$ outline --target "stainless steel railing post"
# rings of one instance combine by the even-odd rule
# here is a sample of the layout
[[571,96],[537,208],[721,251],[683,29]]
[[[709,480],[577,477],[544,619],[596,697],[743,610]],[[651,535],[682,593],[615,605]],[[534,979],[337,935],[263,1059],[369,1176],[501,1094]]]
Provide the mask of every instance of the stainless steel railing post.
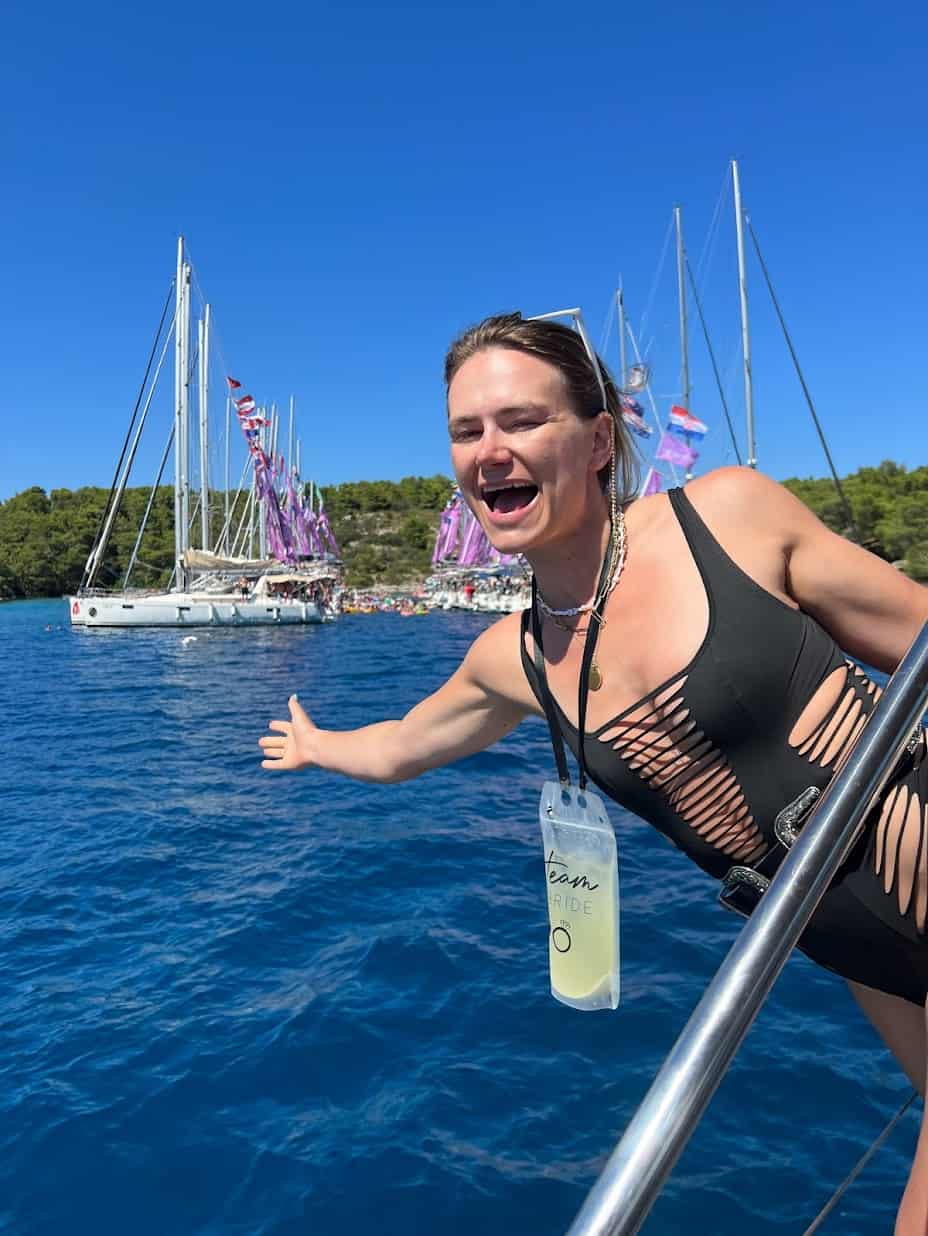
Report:
[[834,777],[764,895],[702,997],[569,1230],[568,1236],[629,1236],[638,1231],[780,971],[845,856],[856,829],[876,796],[880,793],[928,701],[928,628],[926,624],[903,659],[842,769]]

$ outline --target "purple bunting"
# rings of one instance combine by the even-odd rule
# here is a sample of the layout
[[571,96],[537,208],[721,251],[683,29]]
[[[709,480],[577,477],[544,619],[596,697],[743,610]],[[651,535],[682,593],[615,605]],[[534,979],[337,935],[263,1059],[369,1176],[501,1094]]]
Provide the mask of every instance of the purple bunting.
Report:
[[673,465],[685,468],[691,467],[698,457],[698,452],[681,441],[669,432],[665,432],[655,453],[655,459],[667,461]]

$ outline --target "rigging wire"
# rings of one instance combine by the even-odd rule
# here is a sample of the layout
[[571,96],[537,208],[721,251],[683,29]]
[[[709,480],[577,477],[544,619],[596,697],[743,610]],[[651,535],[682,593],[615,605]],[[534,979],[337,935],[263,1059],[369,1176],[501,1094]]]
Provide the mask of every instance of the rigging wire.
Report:
[[715,355],[712,345],[693,274],[688,257],[684,251],[684,263],[689,278],[691,290],[698,314],[712,366],[719,394],[738,464],[741,465],[742,461]]
[[[176,425],[172,424],[166,445],[155,481],[152,487],[144,514],[123,580],[123,590],[127,589],[130,577],[137,560],[138,553],[142,539],[157,491],[161,483],[162,477],[174,439]],[[141,566],[148,566],[144,562]]]
[[854,1167],[810,1225],[805,1230],[802,1236],[813,1236],[850,1186],[855,1181],[871,1158],[882,1145],[916,1098],[918,1093],[914,1090]]
[[[220,387],[225,383],[227,376],[231,376],[232,371],[229,366],[223,349],[221,335],[217,326],[215,314],[211,314],[210,343],[210,352],[217,357],[220,368]],[[192,279],[202,303],[206,304],[206,298],[198,277],[196,268],[191,257],[190,262]],[[232,433],[230,428],[230,435],[229,449],[231,454],[233,441],[238,441],[238,435]],[[252,458],[246,454],[245,465],[245,471],[249,467]],[[225,426],[220,439],[225,443]],[[227,388],[226,395],[231,398],[231,393]]]
[[605,324],[600,334],[600,338],[598,350],[598,356],[603,360],[611,331],[613,319],[616,313],[616,309],[615,296],[610,296],[609,303],[609,308]]
[[758,259],[763,274],[795,368],[832,475],[833,480],[849,526],[859,544],[863,543],[859,529],[847,498],[843,489],[801,368],[765,263],[749,216],[745,214],[745,219]]
[[[660,435],[661,429],[660,418],[649,380],[645,388],[646,393],[656,428]],[[626,328],[631,341],[637,363],[642,364],[642,358],[637,340],[630,324],[626,318]],[[668,464],[674,479],[674,484],[679,485],[679,477],[673,462],[668,460]]]
[[[172,278],[168,291],[138,394],[119,458],[114,473],[109,493],[94,536],[93,545],[97,545],[106,522],[109,517],[120,474],[130,442],[160,339],[165,320],[174,290],[175,284]],[[88,568],[91,558],[85,567],[79,591],[87,584]]]
[[704,282],[714,254],[714,250],[719,231],[719,224],[721,209],[730,181],[730,170],[726,167],[716,204],[703,247],[696,264],[696,274],[698,282]]
[[665,236],[661,253],[651,286],[645,308],[640,322],[638,334],[643,342],[648,318],[652,308],[665,263],[671,237],[674,227],[674,219],[672,213]]
[[164,342],[133,437],[117,487],[115,494],[109,507],[109,514],[85,568],[85,575],[82,587],[91,588],[93,584],[104,553],[108,545],[125,492],[158,382],[165,357],[170,344],[174,325],[174,317],[171,326],[164,334]]

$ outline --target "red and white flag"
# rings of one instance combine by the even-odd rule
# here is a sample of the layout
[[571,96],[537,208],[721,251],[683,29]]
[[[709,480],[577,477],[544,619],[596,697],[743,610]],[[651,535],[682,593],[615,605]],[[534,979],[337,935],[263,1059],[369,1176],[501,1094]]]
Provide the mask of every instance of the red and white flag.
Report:
[[226,379],[230,392],[241,387],[242,383],[233,378],[228,376],[227,375]]
[[250,415],[254,412],[256,405],[254,398],[249,394],[239,399],[234,400],[237,410],[239,416],[246,416]]

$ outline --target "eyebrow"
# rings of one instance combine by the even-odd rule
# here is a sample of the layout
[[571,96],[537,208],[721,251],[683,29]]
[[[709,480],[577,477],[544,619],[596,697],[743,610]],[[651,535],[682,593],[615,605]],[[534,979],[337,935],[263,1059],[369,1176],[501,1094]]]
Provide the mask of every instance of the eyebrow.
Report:
[[[499,417],[529,412],[534,413],[547,413],[551,410],[547,405],[530,401],[520,404],[508,405],[497,410],[495,415]],[[449,425],[468,423],[478,421],[483,418],[475,414],[471,415],[461,415],[453,417],[449,414],[448,421]]]

